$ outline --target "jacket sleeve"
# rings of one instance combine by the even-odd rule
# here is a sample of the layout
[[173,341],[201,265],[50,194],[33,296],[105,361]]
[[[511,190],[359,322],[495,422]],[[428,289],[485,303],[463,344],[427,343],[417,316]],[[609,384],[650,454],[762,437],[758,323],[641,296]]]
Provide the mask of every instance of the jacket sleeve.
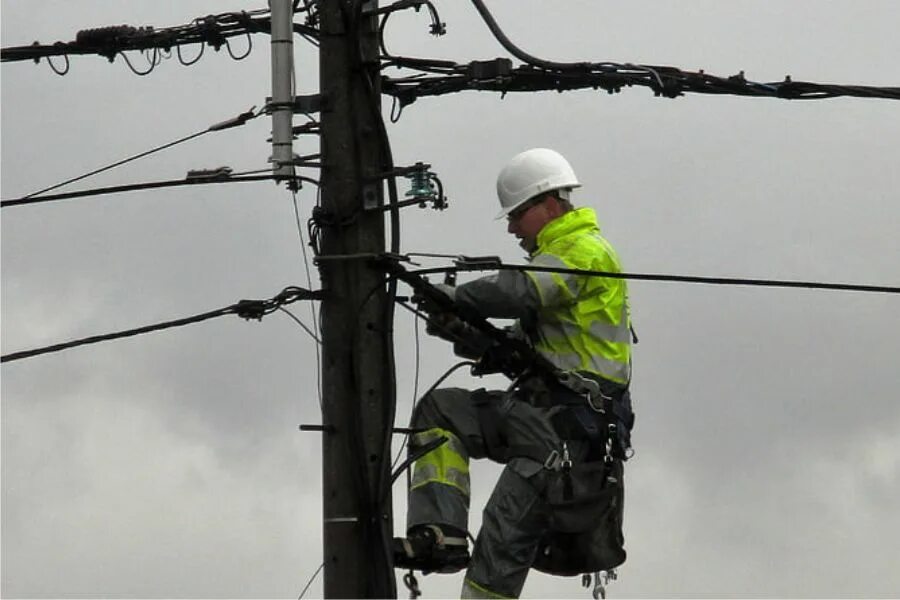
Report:
[[539,295],[532,280],[523,272],[510,270],[491,275],[457,286],[454,296],[455,302],[464,308],[476,312],[485,318],[505,318],[526,319],[536,311],[540,305]]

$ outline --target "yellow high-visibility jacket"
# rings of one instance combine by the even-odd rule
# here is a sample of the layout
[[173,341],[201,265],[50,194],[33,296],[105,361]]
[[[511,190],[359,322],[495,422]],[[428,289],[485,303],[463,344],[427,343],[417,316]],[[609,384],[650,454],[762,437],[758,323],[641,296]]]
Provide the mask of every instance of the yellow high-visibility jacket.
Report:
[[[502,271],[497,274],[460,285],[453,294],[455,301],[477,311],[485,317],[518,318],[520,327],[537,351],[562,370],[591,374],[626,386],[631,380],[631,333],[626,280],[616,278],[545,272]],[[589,208],[581,208],[566,213],[544,226],[537,237],[537,248],[529,258],[532,266],[621,273],[622,269],[617,253],[601,235],[594,211]]]

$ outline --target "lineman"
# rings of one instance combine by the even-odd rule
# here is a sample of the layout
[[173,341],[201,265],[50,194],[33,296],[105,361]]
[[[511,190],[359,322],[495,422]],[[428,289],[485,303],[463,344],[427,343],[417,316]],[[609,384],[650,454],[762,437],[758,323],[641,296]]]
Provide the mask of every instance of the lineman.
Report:
[[[441,437],[448,440],[416,461],[408,498],[407,537],[395,539],[395,566],[431,572],[457,572],[468,565],[462,591],[462,598],[518,598],[530,568],[562,576],[610,569],[625,561],[622,532],[623,464],[630,449],[630,431],[634,420],[628,388],[631,377],[631,335],[626,283],[623,279],[551,272],[505,271],[445,290],[459,307],[487,318],[516,318],[513,330],[556,368],[555,375],[528,374],[507,391],[439,389],[422,398],[416,406],[412,427],[423,430],[411,440],[411,452]],[[568,161],[554,150],[535,148],[515,156],[498,174],[497,193],[509,230],[529,254],[531,266],[621,273],[618,255],[600,233],[593,209],[572,207],[571,192],[580,185]],[[507,464],[483,512],[483,522],[470,559],[466,537],[469,503],[469,458],[486,458]],[[485,360],[504,349],[482,338],[451,314],[433,314],[429,331],[454,341],[456,353]]]

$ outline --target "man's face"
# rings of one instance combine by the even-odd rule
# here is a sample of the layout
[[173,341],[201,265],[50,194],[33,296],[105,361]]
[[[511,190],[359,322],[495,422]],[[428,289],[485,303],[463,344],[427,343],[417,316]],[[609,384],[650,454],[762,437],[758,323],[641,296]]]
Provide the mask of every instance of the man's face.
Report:
[[555,204],[555,199],[548,196],[541,196],[530,200],[512,212],[507,216],[508,222],[508,232],[517,238],[521,247],[531,254],[536,248],[536,237],[546,224],[558,216],[553,209]]

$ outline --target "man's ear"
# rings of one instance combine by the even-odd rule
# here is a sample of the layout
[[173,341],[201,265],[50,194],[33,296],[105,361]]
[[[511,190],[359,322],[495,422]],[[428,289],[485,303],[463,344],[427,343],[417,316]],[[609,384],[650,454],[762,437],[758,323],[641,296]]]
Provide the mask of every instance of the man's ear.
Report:
[[554,195],[548,195],[546,199],[546,205],[548,213],[552,218],[556,218],[564,214],[565,211],[558,198]]

